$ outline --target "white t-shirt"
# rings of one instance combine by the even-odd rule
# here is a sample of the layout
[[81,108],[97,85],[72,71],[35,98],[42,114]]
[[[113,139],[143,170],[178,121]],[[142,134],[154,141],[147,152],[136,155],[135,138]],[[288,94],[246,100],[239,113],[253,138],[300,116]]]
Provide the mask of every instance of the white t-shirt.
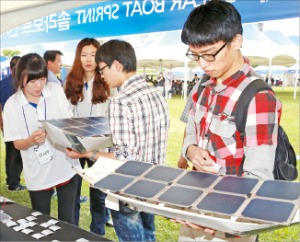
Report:
[[111,93],[109,98],[105,103],[92,104],[91,100],[92,98],[93,79],[87,82],[87,89],[84,85],[83,90],[84,98],[81,102],[80,100],[77,105],[72,105],[70,102],[70,104],[72,108],[74,117],[107,117],[108,115],[108,111],[109,99],[114,96],[117,94],[117,90],[115,88],[111,89]]
[[[10,97],[6,103],[4,110],[4,142],[25,139],[36,130],[42,126],[37,120],[72,118],[72,112],[63,90],[59,85],[52,83],[47,83],[43,90],[42,94],[43,94],[36,108],[29,104],[22,91],[20,90]],[[67,181],[73,177],[75,173],[72,168],[72,165],[80,167],[79,161],[68,158],[65,153],[64,147],[60,147],[52,144],[48,137],[45,143],[46,143],[52,152],[54,158],[49,162],[41,165],[34,151],[34,145],[26,150],[21,150],[21,154],[23,163],[24,176],[28,190],[34,191],[39,190],[43,190]]]

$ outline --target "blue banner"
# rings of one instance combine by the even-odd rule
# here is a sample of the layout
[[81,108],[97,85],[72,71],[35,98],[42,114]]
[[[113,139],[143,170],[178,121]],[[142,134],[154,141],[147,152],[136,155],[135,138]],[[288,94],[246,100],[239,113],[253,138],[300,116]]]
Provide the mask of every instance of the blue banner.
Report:
[[[188,15],[192,9],[206,1],[202,0],[125,0],[119,1],[113,0],[111,1],[99,2],[94,4],[69,10],[65,10],[27,23],[1,34],[1,48],[5,48],[17,46],[30,45],[41,43],[56,42],[81,39],[87,37],[92,37],[96,38],[155,32],[181,29]],[[244,0],[230,0],[241,14],[243,23],[256,22],[287,18],[299,17],[299,11],[300,5],[299,1],[257,0],[246,1]]]

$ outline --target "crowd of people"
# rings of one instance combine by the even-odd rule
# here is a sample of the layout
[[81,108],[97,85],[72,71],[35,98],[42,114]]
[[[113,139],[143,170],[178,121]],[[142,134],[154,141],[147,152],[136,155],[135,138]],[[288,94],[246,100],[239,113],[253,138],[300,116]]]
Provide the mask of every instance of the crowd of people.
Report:
[[[103,157],[125,161],[129,160],[164,165],[165,161],[170,120],[166,99],[171,89],[172,81],[160,72],[155,89],[141,75],[137,74],[137,61],[135,51],[131,44],[125,41],[113,39],[101,45],[95,38],[85,38],[78,43],[72,68],[63,82],[58,76],[61,66],[63,53],[57,50],[47,51],[43,57],[33,52],[19,57],[12,79],[16,85],[5,100],[5,107],[2,101],[3,95],[8,89],[1,86],[1,103],[3,110],[3,133],[6,146],[7,170],[7,184],[9,190],[28,190],[30,197],[32,208],[46,214],[50,214],[51,198],[55,190],[57,194],[59,219],[78,226],[80,218],[81,179],[71,167],[91,167],[99,157]],[[212,0],[193,9],[183,26],[181,40],[189,47],[186,56],[197,62],[206,74],[201,80],[195,75],[190,88],[188,100],[181,117],[182,121],[186,123],[181,153],[178,162],[178,167],[185,169],[190,165],[194,170],[216,174],[220,172],[229,175],[273,179],[273,164],[277,142],[277,133],[281,112],[281,104],[271,91],[259,92],[251,102],[247,115],[254,117],[246,122],[244,140],[236,128],[233,116],[239,95],[246,86],[258,77],[240,50],[243,43],[243,32],[240,14],[231,3],[220,0]],[[113,145],[110,149],[94,150],[80,153],[68,147],[62,148],[52,142],[38,120],[91,116],[103,116],[108,118]],[[120,241],[156,241],[154,214],[138,211],[123,202],[119,202],[119,211],[106,209],[105,204],[106,193],[91,187],[89,192],[91,218],[90,231],[104,236],[107,217],[110,211],[115,231]],[[238,237],[185,221],[176,220],[181,226],[178,241],[257,241],[256,235]],[[20,184],[20,172],[23,169],[26,186]],[[12,163],[22,161],[23,168],[12,168]],[[13,169],[16,173],[12,184],[10,178]],[[215,169],[215,163],[221,166],[220,170]],[[22,157],[15,155],[19,151]]]

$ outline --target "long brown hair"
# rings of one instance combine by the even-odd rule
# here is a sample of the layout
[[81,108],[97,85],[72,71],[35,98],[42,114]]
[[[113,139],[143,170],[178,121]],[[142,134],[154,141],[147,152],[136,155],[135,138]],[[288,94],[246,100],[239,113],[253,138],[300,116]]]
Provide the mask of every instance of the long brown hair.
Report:
[[[69,99],[73,105],[77,105],[80,100],[81,102],[84,98],[83,92],[84,80],[84,70],[82,66],[81,59],[81,53],[84,46],[92,45],[98,49],[100,47],[100,43],[96,39],[92,38],[83,38],[78,44],[76,49],[75,58],[71,69],[69,73],[66,78],[65,88],[64,89],[67,99]],[[92,98],[91,102],[94,104],[101,103],[105,102],[108,98],[110,94],[110,90],[109,87],[101,76],[99,72],[99,68],[97,64],[95,71],[93,86],[92,91]]]

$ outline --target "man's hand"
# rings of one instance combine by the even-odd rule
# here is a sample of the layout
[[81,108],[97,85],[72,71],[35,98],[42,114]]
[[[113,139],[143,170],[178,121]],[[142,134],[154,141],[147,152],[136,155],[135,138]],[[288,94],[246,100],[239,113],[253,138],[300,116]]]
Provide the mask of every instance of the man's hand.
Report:
[[66,147],[66,154],[69,158],[74,159],[82,158],[86,158],[90,157],[90,153],[89,155],[90,152],[84,153],[80,153],[68,147],[67,149]]
[[215,162],[212,160],[210,156],[208,151],[196,146],[192,145],[188,147],[187,152],[187,156],[190,160],[197,171],[212,173],[216,174],[219,172],[214,167]]
[[188,227],[193,229],[200,230],[211,235],[215,235],[215,230],[201,226],[197,224],[192,223],[185,221],[177,219],[171,219],[172,222],[180,223],[181,224]]
[[186,169],[190,168],[189,167],[188,161],[183,157],[181,155],[178,161],[177,166],[179,168]]

